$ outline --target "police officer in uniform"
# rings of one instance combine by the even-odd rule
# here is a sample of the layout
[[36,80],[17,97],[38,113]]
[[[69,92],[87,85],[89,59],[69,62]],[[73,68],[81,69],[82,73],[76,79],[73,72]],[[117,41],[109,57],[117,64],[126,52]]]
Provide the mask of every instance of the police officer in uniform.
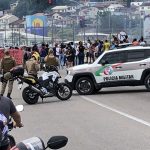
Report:
[[52,66],[50,65],[57,67],[59,64],[58,58],[55,57],[53,52],[54,51],[50,49],[48,54],[45,58],[44,60],[47,67],[48,66]]
[[1,70],[3,75],[2,82],[1,95],[2,97],[4,93],[8,82],[8,90],[7,97],[11,99],[12,99],[11,96],[12,91],[13,87],[13,83],[14,81],[10,73],[10,70],[14,67],[16,66],[16,62],[14,58],[11,56],[10,57],[10,53],[9,50],[4,50],[4,57],[2,58],[1,65]]
[[26,62],[26,68],[28,75],[30,75],[36,78],[37,78],[37,73],[40,69],[40,66],[39,61],[40,57],[38,53],[34,53],[31,58],[31,59]]

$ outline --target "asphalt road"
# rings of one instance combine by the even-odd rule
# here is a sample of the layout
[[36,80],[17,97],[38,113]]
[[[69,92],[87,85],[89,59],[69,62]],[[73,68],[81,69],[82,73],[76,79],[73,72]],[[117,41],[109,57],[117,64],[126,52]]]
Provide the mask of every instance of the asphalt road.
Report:
[[[16,137],[17,142],[21,141],[21,140],[35,136],[41,137],[44,140],[45,144],[50,137],[56,135],[66,135],[69,139],[68,143],[64,150],[131,150],[149,150],[150,148],[150,93],[146,91],[144,86],[138,87],[126,87],[110,88],[102,89],[99,93],[95,95],[85,96],[80,96],[76,93],[72,96],[70,100],[63,102],[54,97],[45,99],[43,104],[39,99],[39,103],[35,105],[29,105],[25,103],[22,99],[21,92],[17,88],[17,84],[15,83],[12,97],[15,104],[24,104],[24,110],[21,114],[24,127],[20,129],[15,129],[10,133]],[[60,71],[64,76],[64,72]]]

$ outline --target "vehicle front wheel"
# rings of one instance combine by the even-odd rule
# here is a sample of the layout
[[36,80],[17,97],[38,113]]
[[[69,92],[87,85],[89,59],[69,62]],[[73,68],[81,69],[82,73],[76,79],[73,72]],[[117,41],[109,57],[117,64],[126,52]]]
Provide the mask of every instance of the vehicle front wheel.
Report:
[[64,83],[59,83],[57,92],[56,93],[57,98],[63,101],[70,99],[70,98],[72,95],[72,89],[68,84]]
[[146,88],[147,88],[148,91],[150,91],[150,75],[148,75],[145,79],[144,83]]
[[79,79],[78,79],[76,83],[76,86],[75,87],[77,92],[81,95],[89,95],[93,93],[94,89],[94,85],[91,79],[87,77],[83,77]]
[[27,104],[36,104],[38,102],[39,96],[39,95],[32,90],[31,89],[30,87],[26,87],[26,89],[25,87],[22,93],[22,96],[24,100]]
[[96,87],[93,92],[95,94],[99,92],[102,88],[100,86],[99,88],[96,89]]

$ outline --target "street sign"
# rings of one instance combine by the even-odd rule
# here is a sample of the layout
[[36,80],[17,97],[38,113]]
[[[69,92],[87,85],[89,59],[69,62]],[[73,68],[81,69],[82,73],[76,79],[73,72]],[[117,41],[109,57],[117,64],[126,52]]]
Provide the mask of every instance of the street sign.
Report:
[[125,38],[127,34],[125,33],[127,32],[121,31],[117,36],[120,41],[123,41]]

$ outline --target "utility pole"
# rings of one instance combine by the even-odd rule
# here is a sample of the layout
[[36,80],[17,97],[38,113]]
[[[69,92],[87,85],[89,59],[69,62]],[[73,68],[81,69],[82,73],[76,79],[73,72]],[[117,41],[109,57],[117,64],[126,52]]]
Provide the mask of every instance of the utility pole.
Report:
[[12,47],[13,45],[13,24],[12,26]]
[[62,44],[63,42],[63,36],[64,32],[63,25],[63,19],[62,22]]
[[34,41],[36,45],[36,28],[34,24]]
[[27,21],[26,23],[26,46],[28,46],[28,40],[27,27]]
[[85,25],[83,29],[84,31],[84,44],[85,42]]
[[96,21],[96,36],[98,40],[98,14],[97,12]]
[[73,44],[75,41],[75,24],[74,26],[75,21],[73,19]]
[[5,24],[5,45],[7,41],[6,37],[7,39],[6,35],[7,37],[6,32],[6,21]]
[[53,30],[54,32],[53,28],[54,26],[53,25],[54,21],[53,23],[53,16],[52,18],[52,42],[51,40],[52,44],[53,47],[53,44],[54,41],[53,36]]
[[43,24],[43,44],[44,42],[44,35],[45,37],[44,31],[45,33],[44,28],[44,21]]
[[19,46],[20,44],[20,39],[21,41],[20,34],[20,23],[19,26]]

